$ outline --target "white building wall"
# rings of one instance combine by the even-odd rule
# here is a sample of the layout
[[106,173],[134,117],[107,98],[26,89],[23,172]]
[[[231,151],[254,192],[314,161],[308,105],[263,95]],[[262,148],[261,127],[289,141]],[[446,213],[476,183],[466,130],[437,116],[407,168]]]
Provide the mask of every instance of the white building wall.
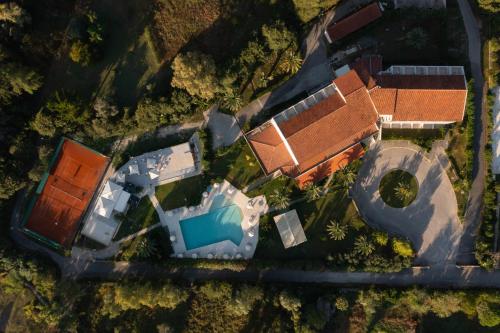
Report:
[[419,121],[384,121],[382,122],[382,126],[383,128],[414,129],[430,129],[439,128],[445,126],[445,125],[455,123],[453,122],[439,122]]

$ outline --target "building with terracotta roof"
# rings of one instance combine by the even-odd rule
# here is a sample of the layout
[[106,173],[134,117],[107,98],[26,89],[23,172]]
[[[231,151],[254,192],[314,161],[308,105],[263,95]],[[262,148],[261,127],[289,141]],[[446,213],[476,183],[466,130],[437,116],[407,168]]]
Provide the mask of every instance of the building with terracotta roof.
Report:
[[380,127],[397,128],[434,128],[461,121],[464,115],[467,96],[467,87],[463,67],[453,66],[393,66],[382,72],[382,58],[378,56],[368,56],[357,60],[346,73],[337,78],[329,85],[275,116],[265,123],[249,132],[245,136],[266,175],[278,173],[296,179],[301,187],[307,184],[324,178],[353,161],[363,156],[365,146],[374,140],[375,135],[379,133]]
[[261,126],[247,133],[246,137],[250,145],[266,174],[271,174],[277,172],[298,180],[301,185],[321,179],[363,155],[364,151],[361,146],[361,142],[368,140],[379,131],[378,124],[378,114],[365,85],[356,72],[352,70],[346,74],[336,79],[331,84],[272,118]]
[[392,66],[376,75],[376,86],[370,90],[370,95],[381,118],[383,127],[392,128],[434,128],[461,121],[464,115],[467,97],[467,85],[463,67],[459,66]]
[[329,43],[333,43],[362,28],[376,20],[382,16],[383,12],[383,8],[378,1],[376,1],[362,8],[358,11],[340,20],[329,25],[325,31],[325,36]]

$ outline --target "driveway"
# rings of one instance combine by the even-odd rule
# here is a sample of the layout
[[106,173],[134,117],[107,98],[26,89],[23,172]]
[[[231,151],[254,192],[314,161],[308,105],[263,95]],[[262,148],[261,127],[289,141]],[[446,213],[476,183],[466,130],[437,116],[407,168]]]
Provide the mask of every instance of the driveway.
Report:
[[[353,197],[367,223],[378,229],[406,237],[412,242],[417,252],[416,264],[438,266],[455,263],[462,228],[457,215],[457,203],[453,188],[446,173],[437,159],[430,160],[418,146],[405,142],[394,141],[378,142],[368,153],[352,191]],[[382,178],[389,172],[395,169],[404,170],[414,175],[419,183],[419,190],[416,198],[409,206],[402,208],[393,208],[385,204],[379,193],[379,185]]]

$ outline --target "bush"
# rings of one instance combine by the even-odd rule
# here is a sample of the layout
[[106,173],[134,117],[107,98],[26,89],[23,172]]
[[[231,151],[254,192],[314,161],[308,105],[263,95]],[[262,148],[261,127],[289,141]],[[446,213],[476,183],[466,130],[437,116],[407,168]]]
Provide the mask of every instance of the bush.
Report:
[[321,11],[329,8],[337,4],[340,0],[293,0],[294,5],[296,13],[302,22],[306,23],[308,22],[320,14]]
[[379,231],[375,231],[373,234],[373,238],[376,244],[383,246],[387,245],[389,238],[387,232]]
[[72,43],[70,50],[69,56],[72,61],[76,63],[80,64],[84,66],[88,66],[90,64],[91,60],[91,55],[92,57],[90,46],[84,42],[81,41],[81,40],[77,40]]
[[397,239],[398,238],[393,238],[392,243],[392,247],[395,253],[403,257],[412,257],[414,254],[414,252],[409,241]]

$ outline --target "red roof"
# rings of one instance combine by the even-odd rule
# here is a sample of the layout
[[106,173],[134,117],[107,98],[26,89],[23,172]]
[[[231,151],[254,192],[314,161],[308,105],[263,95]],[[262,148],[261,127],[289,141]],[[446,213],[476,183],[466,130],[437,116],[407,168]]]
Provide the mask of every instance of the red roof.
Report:
[[294,177],[305,172],[345,150],[378,131],[377,122],[377,113],[366,88],[354,70],[334,81],[339,91],[290,119],[277,124],[281,133],[286,140],[299,165],[296,165],[281,136],[273,124],[269,122],[260,128],[247,134],[247,138],[267,174],[279,169],[290,177]]
[[382,16],[382,12],[378,2],[374,2],[369,5],[363,8],[351,15],[343,19],[328,26],[327,31],[331,41],[336,41],[358,30],[379,18]]
[[382,56],[378,55],[368,55],[370,56],[365,56],[361,58],[358,58],[355,62],[350,65],[351,69],[355,70],[368,89],[371,89],[376,86],[377,82],[374,76],[379,73],[383,69],[382,62]]
[[392,121],[430,121],[453,122],[462,121],[463,119],[467,95],[467,89],[464,76],[462,75],[377,75],[377,81],[378,87],[370,91],[370,94],[379,114],[384,115],[393,115]]

